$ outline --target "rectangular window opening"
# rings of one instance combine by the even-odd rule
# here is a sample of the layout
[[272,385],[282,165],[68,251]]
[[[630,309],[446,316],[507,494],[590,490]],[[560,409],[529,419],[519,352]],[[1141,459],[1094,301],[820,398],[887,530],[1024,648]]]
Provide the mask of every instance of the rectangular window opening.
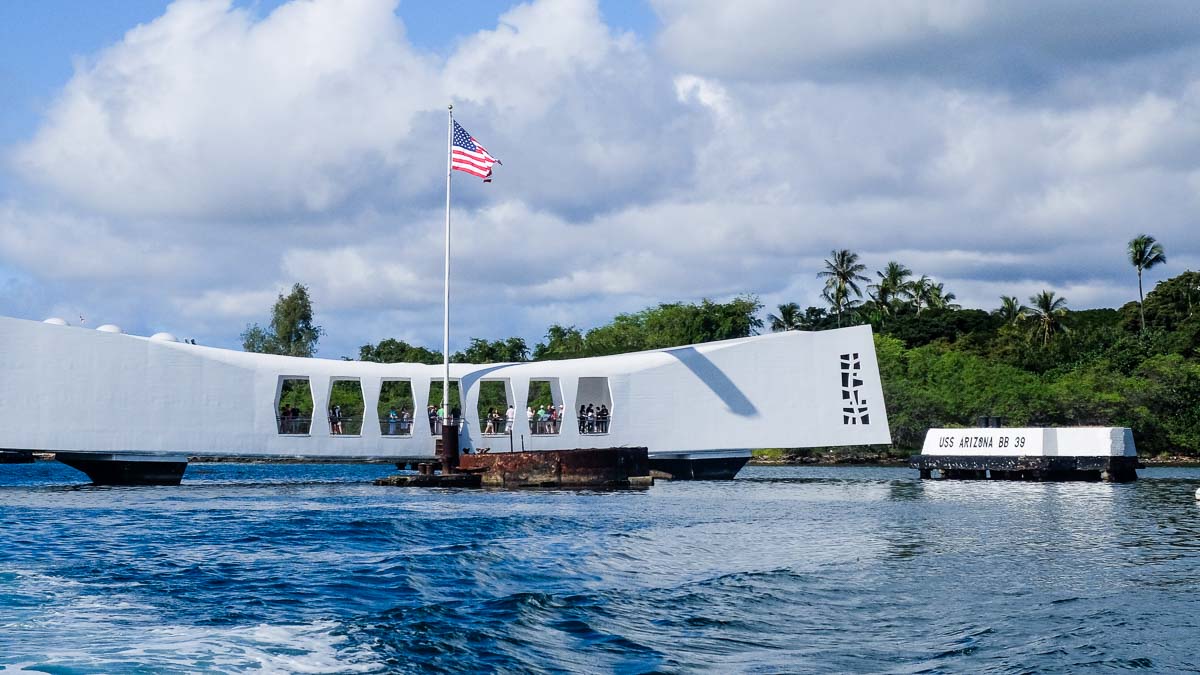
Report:
[[560,432],[565,411],[560,387],[557,378],[531,380],[529,384],[528,403],[526,412],[529,422],[530,433],[534,435],[555,435]]
[[579,381],[576,401],[578,406],[578,417],[577,421],[579,433],[584,434],[605,434],[609,432],[613,414],[613,404],[607,377],[581,377]]
[[451,420],[461,426],[462,421],[461,388],[457,379],[450,379],[451,387],[449,393],[449,410],[443,410],[442,406],[443,386],[443,379],[431,380],[428,404],[426,410],[426,415],[429,421],[430,432],[434,435],[441,435],[441,425],[447,420]]
[[508,380],[484,380],[479,383],[479,398],[477,407],[481,432],[485,436],[502,436],[511,432],[513,415],[512,402]]
[[361,435],[365,403],[360,381],[356,379],[340,379],[332,382],[329,395],[329,408],[327,412],[330,434],[335,435],[357,436]]
[[276,416],[278,433],[282,435],[306,435],[310,434],[314,404],[308,378],[280,378],[277,394]]
[[388,437],[404,437],[411,436],[414,425],[414,403],[412,387],[410,381],[382,381],[381,386],[378,408],[381,435]]

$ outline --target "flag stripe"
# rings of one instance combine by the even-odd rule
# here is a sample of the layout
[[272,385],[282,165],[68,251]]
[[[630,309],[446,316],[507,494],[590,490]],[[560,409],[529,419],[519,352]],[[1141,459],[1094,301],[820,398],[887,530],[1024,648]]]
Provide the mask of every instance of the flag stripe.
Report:
[[452,159],[452,163],[455,165],[468,166],[472,166],[480,170],[489,170],[493,163],[488,162],[480,162],[461,157],[456,154]]
[[462,171],[478,177],[485,178],[490,175],[491,171],[489,170],[481,170],[466,166],[461,166],[456,164],[452,165],[452,169]]
[[482,162],[487,161],[494,161],[493,157],[485,152],[481,153],[468,151],[461,148],[455,147],[453,151],[456,156],[461,156]]

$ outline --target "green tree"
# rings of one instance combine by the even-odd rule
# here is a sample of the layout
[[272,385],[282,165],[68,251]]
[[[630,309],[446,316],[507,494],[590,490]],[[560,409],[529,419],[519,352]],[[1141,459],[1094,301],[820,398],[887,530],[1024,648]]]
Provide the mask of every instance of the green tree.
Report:
[[849,296],[849,291],[845,286],[827,285],[822,292],[822,299],[834,310],[834,314],[836,321],[835,327],[840,328],[842,325],[842,315],[856,309],[859,303]]
[[853,307],[854,302],[853,298],[862,298],[862,292],[857,282],[869,281],[870,279],[862,274],[867,269],[865,265],[859,262],[859,255],[847,249],[830,251],[831,257],[823,261],[826,268],[817,273],[818,278],[823,278],[827,281],[823,298],[834,308],[839,328],[841,325],[844,311]]
[[704,298],[700,304],[668,303],[636,313],[618,315],[609,325],[589,330],[585,338],[589,355],[602,355],[649,349],[666,348],[750,336],[763,327],[763,321],[757,316],[763,305],[753,296],[741,296],[727,303],[717,303]]
[[1172,330],[1192,319],[1200,317],[1200,273],[1189,270],[1157,284],[1146,297],[1144,305],[1147,325]]
[[575,325],[565,327],[558,324],[552,324],[547,330],[545,337],[546,341],[538,343],[535,347],[533,353],[533,360],[556,360],[582,357],[587,355],[583,334]]
[[1167,259],[1162,245],[1156,241],[1154,237],[1146,234],[1140,234],[1129,241],[1127,250],[1131,264],[1136,268],[1138,277],[1140,315],[1141,319],[1141,331],[1145,331],[1145,318],[1143,288],[1142,280],[1143,270],[1149,269],[1157,265],[1166,263]]
[[422,347],[411,345],[404,341],[391,338],[387,338],[374,345],[368,344],[360,347],[359,360],[380,363],[420,363],[430,365],[438,365],[443,363],[441,351],[435,351]]
[[1034,335],[1040,338],[1043,345],[1048,345],[1056,334],[1067,331],[1063,320],[1067,313],[1067,302],[1065,298],[1057,297],[1053,291],[1044,290],[1030,298],[1031,306],[1029,312],[1031,318],[1034,322]]
[[885,318],[889,318],[895,315],[903,303],[905,295],[910,285],[911,269],[895,261],[889,261],[883,270],[875,272],[880,281],[867,287],[880,314]]
[[953,302],[957,298],[954,293],[946,291],[943,283],[939,282],[934,284],[931,284],[927,292],[927,304],[930,309],[961,309],[961,306]]
[[933,284],[932,280],[927,275],[924,275],[912,281],[905,290],[905,296],[913,305],[917,314],[921,313],[923,305],[928,307],[928,301]]
[[512,337],[505,340],[490,341],[479,338],[472,338],[471,343],[467,348],[453,355],[451,361],[457,363],[472,363],[477,364],[522,362],[528,360],[529,351],[523,338],[517,337]]
[[929,427],[970,425],[979,414],[993,414],[1008,417],[1014,425],[1028,424],[1046,405],[1047,396],[1036,375],[996,361],[957,351],[941,342],[907,350],[899,340],[885,336],[875,336],[876,351],[894,444],[903,448],[919,448]]
[[315,353],[320,337],[324,332],[320,326],[314,325],[312,303],[306,286],[296,282],[287,296],[280,294],[272,309],[272,317],[269,328],[264,329],[257,324],[248,325],[241,335],[244,351],[302,357],[312,357]]
[[992,313],[999,318],[1007,325],[1015,325],[1021,321],[1028,313],[1028,308],[1020,303],[1016,296],[1001,296],[1001,306]]
[[925,311],[920,314],[910,313],[899,316],[888,327],[886,334],[902,340],[906,346],[912,348],[938,341],[955,342],[969,335],[993,334],[996,320],[983,310],[967,309],[933,309]]
[[772,332],[779,332],[802,329],[803,311],[797,303],[792,302],[778,305],[778,314],[767,314],[767,321]]

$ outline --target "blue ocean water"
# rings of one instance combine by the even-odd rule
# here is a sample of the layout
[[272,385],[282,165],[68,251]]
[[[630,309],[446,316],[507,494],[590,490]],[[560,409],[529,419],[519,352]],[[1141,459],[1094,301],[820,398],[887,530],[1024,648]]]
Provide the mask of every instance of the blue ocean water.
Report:
[[746,468],[736,481],[661,483],[647,490],[621,492],[420,490],[372,486],[390,467],[379,465],[191,465],[181,488],[101,488],[81,486],[82,475],[55,463],[0,465],[0,673],[330,672],[1054,672],[1142,668],[1161,671],[1200,670],[1200,507],[1192,495],[1200,484],[1199,469],[1148,469],[1133,485],[921,481],[907,468]]

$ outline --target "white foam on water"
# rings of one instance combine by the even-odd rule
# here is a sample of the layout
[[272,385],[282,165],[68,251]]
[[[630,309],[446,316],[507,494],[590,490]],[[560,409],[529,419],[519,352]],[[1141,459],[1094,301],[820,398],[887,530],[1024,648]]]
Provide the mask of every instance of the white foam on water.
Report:
[[35,667],[38,665],[34,662],[21,663],[8,665],[0,664],[0,674],[8,675],[9,674],[28,674],[45,675],[45,670],[27,670],[26,667]]
[[41,599],[31,614],[0,622],[0,673],[44,672],[48,668],[118,672],[144,666],[159,671],[192,672],[198,670],[216,670],[228,672],[287,673],[367,672],[384,669],[369,650],[351,646],[347,637],[335,634],[340,624],[330,620],[294,624],[234,626],[204,626],[163,624],[159,608],[114,584],[97,593],[98,582],[85,583],[30,571],[15,571],[12,592]]
[[339,623],[332,621],[319,621],[314,623],[225,627],[206,627],[182,625],[162,626],[136,632],[128,627],[109,626],[107,631],[119,631],[120,645],[113,644],[115,635],[110,634],[106,645],[90,644],[63,646],[71,640],[65,638],[58,646],[46,650],[43,660],[30,661],[28,656],[10,672],[37,672],[48,667],[69,668],[77,667],[115,672],[137,666],[163,671],[190,672],[200,670],[231,672],[251,671],[262,674],[373,672],[385,668],[367,650],[359,649],[345,650],[348,638],[334,634]]

